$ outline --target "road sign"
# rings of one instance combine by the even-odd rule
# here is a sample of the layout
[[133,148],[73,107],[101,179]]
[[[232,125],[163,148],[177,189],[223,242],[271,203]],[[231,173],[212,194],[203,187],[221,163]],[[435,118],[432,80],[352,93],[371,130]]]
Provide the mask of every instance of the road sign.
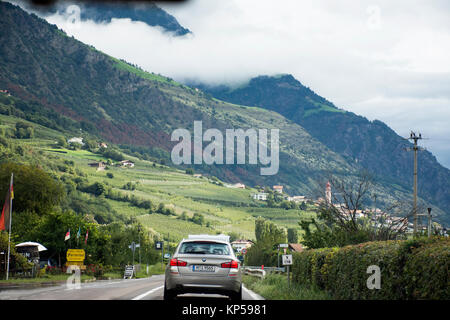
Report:
[[247,252],[247,249],[245,248],[244,247],[241,251],[241,252],[244,256]]
[[132,242],[130,246],[129,244],[129,248],[133,251],[135,251],[135,249],[140,247],[140,244],[136,244],[135,242]]
[[288,244],[279,244],[280,248],[287,248],[288,246]]
[[131,278],[133,277],[134,271],[134,266],[126,266],[125,269],[124,275],[124,279]]
[[85,251],[82,249],[68,249],[66,255],[66,257],[67,261],[74,262],[83,262],[85,259]]
[[157,241],[155,244],[155,249],[158,250],[162,250],[163,244],[163,242],[161,241]]
[[292,255],[282,255],[282,264],[285,265],[290,265],[294,264],[292,262]]

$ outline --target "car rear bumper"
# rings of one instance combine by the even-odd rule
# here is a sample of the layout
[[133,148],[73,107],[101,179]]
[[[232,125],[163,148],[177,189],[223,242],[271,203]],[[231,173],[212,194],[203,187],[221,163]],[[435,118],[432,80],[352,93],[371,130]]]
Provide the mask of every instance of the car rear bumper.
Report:
[[207,277],[198,275],[190,275],[170,274],[166,274],[166,287],[169,291],[175,289],[179,293],[211,293],[234,292],[239,292],[241,285],[241,276],[239,273],[233,276],[228,275],[224,276]]

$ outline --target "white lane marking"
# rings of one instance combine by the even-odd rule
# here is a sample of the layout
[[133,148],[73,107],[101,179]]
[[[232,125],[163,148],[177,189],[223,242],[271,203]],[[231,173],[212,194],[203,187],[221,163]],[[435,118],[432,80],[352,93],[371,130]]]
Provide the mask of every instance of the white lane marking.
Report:
[[146,296],[160,289],[164,288],[164,285],[163,285],[161,286],[160,286],[156,288],[150,290],[138,296],[137,296],[131,300],[140,300]]
[[253,300],[264,300],[264,298],[258,295],[252,291],[248,289],[243,285],[244,286],[242,286],[245,291],[250,295]]

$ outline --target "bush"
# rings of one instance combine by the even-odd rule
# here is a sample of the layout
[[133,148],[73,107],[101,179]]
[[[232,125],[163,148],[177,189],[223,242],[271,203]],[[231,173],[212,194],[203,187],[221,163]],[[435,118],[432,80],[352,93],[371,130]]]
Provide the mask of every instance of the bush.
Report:
[[[449,238],[435,237],[430,239],[419,239],[404,241],[390,241],[370,242],[338,248],[329,248],[309,250],[299,253],[294,253],[293,276],[294,281],[302,285],[325,290],[331,293],[335,299],[450,299],[450,294],[448,288],[449,277],[448,272],[450,261]],[[371,265],[376,265],[380,267],[381,277],[381,289],[368,290],[366,282],[370,275],[366,269]]]
[[403,275],[405,286],[406,299],[450,299],[449,281],[450,249],[450,241],[447,237],[445,240],[441,241],[432,240],[412,241],[406,244],[408,247],[408,258],[403,269]]

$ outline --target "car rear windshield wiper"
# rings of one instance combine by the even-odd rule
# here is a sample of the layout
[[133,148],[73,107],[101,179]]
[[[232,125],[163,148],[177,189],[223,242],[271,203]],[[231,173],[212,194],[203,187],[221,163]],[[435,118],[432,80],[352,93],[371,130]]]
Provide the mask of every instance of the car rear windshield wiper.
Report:
[[192,254],[206,254],[209,252],[203,251],[189,251],[191,252],[187,252],[185,253]]

